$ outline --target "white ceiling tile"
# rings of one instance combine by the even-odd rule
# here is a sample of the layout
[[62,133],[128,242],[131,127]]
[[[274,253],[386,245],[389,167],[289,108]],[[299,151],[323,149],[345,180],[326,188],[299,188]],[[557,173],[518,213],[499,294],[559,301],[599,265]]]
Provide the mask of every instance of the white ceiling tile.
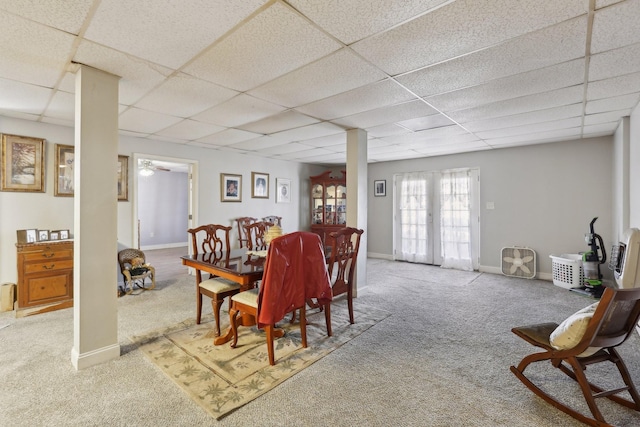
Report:
[[60,82],[58,86],[58,89],[69,93],[75,93],[75,79],[76,75],[75,74],[70,72],[66,72]]
[[186,119],[155,133],[155,135],[172,138],[178,138],[184,140],[194,140],[223,131],[226,128],[219,126],[187,119]]
[[73,123],[75,120],[75,95],[70,93],[60,91],[56,91],[44,114],[48,117],[52,118],[69,120]]
[[26,84],[10,80],[0,79],[0,110],[11,110],[22,113],[39,115],[43,113],[46,106],[53,92],[52,90],[44,87]]
[[640,72],[640,43],[626,46],[622,48],[612,50],[591,56],[589,66],[589,81],[594,81],[619,76],[632,73]]
[[36,114],[31,114],[13,110],[9,109],[0,108],[0,116],[15,118],[31,121],[35,121],[40,120],[41,116]]
[[469,140],[477,139],[477,137],[469,133],[459,126],[447,126],[447,127],[425,130],[403,135],[380,138],[381,140],[392,144],[407,145],[424,143],[430,141],[444,141],[451,140],[455,138],[461,138],[466,141]]
[[315,138],[308,139],[302,142],[305,145],[320,148],[324,148],[331,147],[331,149],[335,150],[335,146],[342,146],[346,151],[346,132],[338,133]]
[[161,136],[157,134],[153,134],[155,135],[151,135],[146,138],[155,141],[160,141],[172,143],[177,144],[184,145],[189,141],[186,139],[184,139],[176,137],[165,136]]
[[571,139],[579,139],[581,135],[581,127],[568,129],[556,130],[546,132],[542,132],[532,136],[533,135],[519,135],[501,138],[492,139],[488,139],[484,141],[492,147],[501,147],[527,145],[533,143],[543,143],[559,141]]
[[305,140],[315,138],[331,135],[344,134],[345,130],[333,124],[327,122],[323,122],[310,125],[270,134],[271,137],[281,141],[292,142]]
[[0,77],[52,88],[62,76],[71,54],[74,39],[72,35],[40,24],[32,23],[22,18],[0,11],[0,72]]
[[279,113],[287,109],[286,108],[245,94],[241,94],[231,99],[194,116],[193,119],[223,126],[232,127],[254,122]]
[[511,38],[555,24],[586,13],[588,9],[588,3],[582,0],[566,0],[561,2],[553,0],[538,1],[534,0],[520,1],[517,6],[494,0],[459,0],[389,31],[366,39],[354,44],[353,48],[373,63],[379,66],[389,74],[394,75],[427,66],[503,42]]
[[516,38],[499,45],[463,56],[397,77],[398,81],[420,96],[429,96],[476,85],[499,78],[542,68],[584,56],[586,29],[586,17],[581,17]]
[[257,133],[268,134],[277,132],[288,129],[304,126],[318,122],[318,120],[308,116],[304,115],[292,110],[288,110],[281,113],[268,117],[264,119],[240,126],[237,128],[244,130]]
[[625,1],[627,0],[596,0],[595,7],[595,9],[599,9],[619,2]]
[[288,154],[284,154],[283,157],[287,157],[292,160],[302,160],[307,158],[320,156],[325,155],[332,155],[334,159],[339,157],[342,153],[336,153],[325,148],[314,148],[312,149]]
[[478,121],[467,122],[461,123],[465,128],[472,132],[477,132],[531,124],[544,122],[574,117],[581,117],[583,108],[582,102],[570,105],[529,112],[487,119]]
[[348,49],[342,49],[319,60],[289,73],[248,92],[252,95],[284,106],[295,107],[303,105],[381,80],[386,77],[382,72],[361,59]]
[[288,0],[290,4],[314,22],[347,45],[356,41],[389,28],[450,1],[451,0],[407,0],[400,2],[389,0],[358,0],[354,1],[330,0],[311,2],[304,0]]
[[331,121],[346,128],[359,128],[363,129],[385,124],[387,124],[429,115],[438,112],[420,100],[416,100],[408,102],[380,108],[333,120]]
[[209,49],[183,69],[184,71],[215,83],[241,91],[246,91],[324,56],[340,48],[340,44],[322,32],[288,7],[279,2],[275,2]]
[[449,115],[459,123],[486,119],[547,109],[582,102],[584,89],[582,85],[559,89],[552,92],[531,95],[519,98],[502,101],[469,109],[450,112]]
[[619,120],[614,122],[604,123],[586,126],[583,127],[583,137],[589,137],[596,136],[609,135],[613,134],[620,124]]
[[584,126],[613,122],[618,122],[622,117],[629,116],[631,112],[631,109],[621,109],[623,110],[611,111],[601,113],[589,114],[584,117]]
[[[328,152],[323,154],[313,156],[305,157],[303,160],[306,162],[318,164],[346,164],[346,153],[340,153]],[[301,160],[299,159],[290,159],[293,160]]]
[[292,143],[287,143],[279,145],[258,150],[257,152],[272,155],[278,155],[296,153],[309,150],[309,146],[303,145],[299,143],[295,142],[290,142]]
[[219,104],[236,96],[238,92],[231,90],[203,80],[198,79],[183,73],[179,73],[166,80],[152,92],[144,97],[134,105],[137,107],[143,109],[186,118]]
[[397,126],[398,125],[405,127],[413,131],[419,131],[434,128],[453,125],[455,123],[445,116],[441,114],[432,115],[416,118],[397,122]]
[[413,159],[423,157],[417,152],[413,150],[403,150],[401,151],[397,150],[395,151],[380,153],[372,154],[368,156],[369,162],[395,161],[398,160]]
[[129,131],[120,129],[118,134],[122,135],[137,138],[145,138],[149,136],[149,133],[143,133],[136,131]]
[[119,84],[119,102],[126,105],[131,105],[137,101],[150,90],[158,85],[171,74],[171,69],[141,60],[134,60],[128,55],[94,43],[83,41],[80,45],[74,57],[76,61],[121,77]]
[[119,115],[119,127],[123,130],[130,130],[145,133],[154,133],[166,128],[183,120],[182,118],[175,117],[155,112],[148,111],[135,108],[131,108]]
[[450,154],[457,153],[474,151],[487,150],[491,148],[485,142],[478,140],[463,142],[456,142],[443,145],[430,145],[422,148],[416,147],[413,148],[414,151],[421,154],[434,155]]
[[395,124],[385,124],[366,128],[369,137],[381,137],[395,135],[399,135],[412,132],[405,128],[400,126],[394,123]]
[[636,92],[636,93],[609,98],[601,99],[587,102],[585,110],[587,114],[599,113],[619,109],[631,109],[638,105],[640,98],[640,92]]
[[223,145],[231,145],[236,143],[253,139],[260,137],[261,135],[256,133],[250,132],[245,131],[237,129],[228,129],[215,134],[201,138],[197,141],[208,144]]
[[276,139],[269,136],[261,136],[253,139],[240,142],[233,144],[226,145],[226,147],[231,148],[249,151],[256,151],[267,148],[277,146],[282,144],[282,141]]
[[[101,0],[85,36],[88,39],[120,51],[175,69],[180,67],[266,2],[266,0],[245,0],[241,2],[230,2],[226,0],[194,0],[187,2],[178,2],[167,0],[147,0],[132,2],[128,0]],[[149,9],[153,9],[153,15],[149,15]]]
[[62,7],[54,2],[27,0],[10,0],[0,2],[0,10],[4,10],[42,24],[73,34],[78,34],[87,15],[90,10],[94,0],[67,0],[66,4]]
[[584,81],[584,60],[576,60],[545,68],[498,79],[476,86],[426,98],[425,100],[442,111],[447,112],[476,107],[487,104],[526,96],[580,84]]
[[640,0],[628,0],[596,11],[594,16],[591,43],[591,53],[593,54],[621,47],[630,44],[640,42],[640,32],[638,26],[640,19]]
[[417,98],[412,94],[403,88],[391,79],[387,79],[370,84],[320,100],[296,108],[296,110],[308,115],[323,119],[328,120],[355,114],[381,107],[391,105],[408,101]]
[[390,145],[382,145],[375,147],[368,147],[368,155],[375,156],[379,154],[386,153],[394,152],[405,151],[404,149],[400,150],[401,149],[397,145],[393,145],[389,144]]
[[614,96],[629,94],[637,92],[640,87],[640,72],[588,83],[587,96],[587,100],[593,100],[607,98]]
[[494,139],[518,135],[533,135],[552,130],[581,127],[583,118],[579,117],[565,119],[531,124],[485,131],[475,133],[480,139]]

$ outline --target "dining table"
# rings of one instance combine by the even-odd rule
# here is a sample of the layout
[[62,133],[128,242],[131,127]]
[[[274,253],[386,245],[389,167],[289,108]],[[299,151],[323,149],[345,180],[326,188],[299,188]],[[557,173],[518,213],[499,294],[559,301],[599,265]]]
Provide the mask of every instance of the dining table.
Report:
[[[233,281],[241,285],[240,291],[244,291],[255,287],[257,282],[262,279],[264,268],[265,257],[243,248],[227,251],[204,253],[200,253],[196,255],[186,255],[181,257],[182,264],[196,270],[196,276],[200,279],[202,272],[225,278]],[[220,345],[230,341],[233,337],[233,331],[231,327],[222,335],[214,339],[214,345]],[[252,315],[244,315],[237,319],[238,326],[250,326],[255,325],[256,321]]]

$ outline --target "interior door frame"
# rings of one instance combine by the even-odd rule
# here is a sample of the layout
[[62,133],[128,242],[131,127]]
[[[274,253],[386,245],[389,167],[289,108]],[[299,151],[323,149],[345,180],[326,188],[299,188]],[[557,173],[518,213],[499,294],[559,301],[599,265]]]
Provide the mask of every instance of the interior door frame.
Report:
[[198,221],[197,215],[198,209],[198,183],[197,179],[198,161],[196,160],[187,159],[150,154],[140,153],[133,153],[132,157],[133,161],[133,165],[132,169],[133,173],[133,183],[132,223],[133,247],[139,247],[138,222],[138,185],[139,175],[137,172],[139,159],[145,159],[163,161],[188,165],[188,228],[192,228]]

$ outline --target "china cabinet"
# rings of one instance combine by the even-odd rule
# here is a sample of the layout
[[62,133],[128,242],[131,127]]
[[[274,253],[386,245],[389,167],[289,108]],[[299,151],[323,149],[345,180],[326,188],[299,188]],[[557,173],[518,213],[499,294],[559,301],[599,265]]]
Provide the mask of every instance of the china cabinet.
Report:
[[346,226],[347,218],[347,202],[346,171],[341,171],[337,174],[331,171],[327,171],[319,175],[310,177],[311,185],[311,231],[317,233],[325,243],[327,234],[338,229]]

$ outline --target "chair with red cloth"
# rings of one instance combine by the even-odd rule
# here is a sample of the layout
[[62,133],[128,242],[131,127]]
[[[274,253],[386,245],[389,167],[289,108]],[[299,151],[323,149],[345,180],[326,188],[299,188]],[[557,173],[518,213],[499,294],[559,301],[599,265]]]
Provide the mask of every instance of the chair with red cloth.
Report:
[[300,310],[300,322],[302,346],[307,348],[306,323],[306,300],[313,297],[324,310],[328,336],[332,335],[331,327],[330,308],[332,293],[322,243],[318,234],[307,232],[295,232],[275,238],[269,245],[262,282],[259,287],[233,295],[231,299],[230,322],[234,336],[230,347],[235,347],[238,341],[237,320],[238,313],[248,314],[254,317],[258,326],[266,331],[269,360],[270,366],[275,364],[274,346],[275,324],[283,319],[286,314],[295,310]]

